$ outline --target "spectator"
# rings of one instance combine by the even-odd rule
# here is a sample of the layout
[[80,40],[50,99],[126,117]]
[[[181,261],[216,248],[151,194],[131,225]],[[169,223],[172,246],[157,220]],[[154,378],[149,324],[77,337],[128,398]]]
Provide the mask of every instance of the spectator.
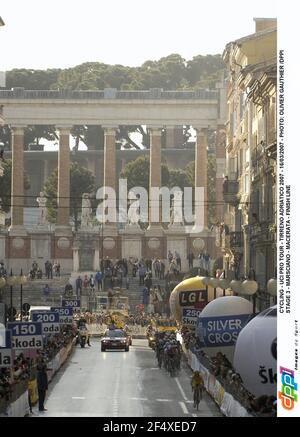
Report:
[[43,289],[43,293],[44,295],[45,301],[47,301],[50,293],[50,288],[48,284],[46,284]]
[[39,359],[37,366],[37,383],[38,391],[39,407],[39,411],[46,411],[48,410],[44,407],[44,403],[47,389],[48,389],[48,385],[47,368],[46,364],[43,359]]
[[187,257],[188,261],[189,269],[193,268],[194,255],[193,252],[190,252]]
[[210,256],[207,252],[206,250],[203,256],[204,263],[203,264],[204,269],[207,273],[208,274],[210,270]]
[[85,291],[85,295],[89,294],[87,292],[89,285],[89,279],[87,275],[85,275],[83,281],[83,288]]
[[80,275],[79,274],[78,278],[77,278],[75,283],[76,287],[76,292],[77,298],[80,298],[82,291],[82,286],[83,282]]
[[73,295],[73,288],[71,284],[69,283],[67,283],[65,287],[65,295],[68,297],[72,297]]
[[108,296],[109,308],[112,308],[113,304],[113,292],[111,288],[109,289],[108,290]]
[[149,274],[148,273],[145,277],[144,283],[147,288],[148,288],[148,289],[150,293],[150,289],[152,285],[152,280]]
[[91,293],[94,293],[95,289],[95,282],[93,274],[90,275],[89,284]]
[[144,285],[145,273],[146,275],[146,269],[144,265],[140,263],[139,268],[138,266],[139,281],[139,285]]
[[165,277],[165,263],[162,261],[160,261],[160,275],[159,279],[163,280]]
[[171,251],[169,249],[167,257],[169,262],[170,263],[171,263],[173,259],[173,255]]
[[56,277],[60,277],[60,265],[58,261],[54,261],[53,266],[53,270],[55,274]]
[[100,271],[98,270],[95,275],[95,280],[97,285],[98,293],[101,289],[102,292],[102,285],[103,275],[102,271]]
[[178,269],[179,270],[181,270],[181,259],[180,255],[176,250],[175,252],[175,258]]

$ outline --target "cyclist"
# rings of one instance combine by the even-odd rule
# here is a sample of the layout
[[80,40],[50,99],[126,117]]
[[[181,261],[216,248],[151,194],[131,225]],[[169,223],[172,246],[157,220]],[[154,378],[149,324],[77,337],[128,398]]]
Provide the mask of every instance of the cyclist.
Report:
[[198,407],[199,403],[202,398],[202,394],[204,385],[204,382],[202,377],[199,371],[195,371],[192,378],[191,382],[192,390],[194,393],[194,407],[197,407],[198,410]]

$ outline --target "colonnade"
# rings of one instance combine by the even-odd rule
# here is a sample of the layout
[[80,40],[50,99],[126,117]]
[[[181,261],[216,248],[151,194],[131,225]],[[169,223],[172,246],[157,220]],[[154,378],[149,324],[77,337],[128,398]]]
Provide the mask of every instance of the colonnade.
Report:
[[[17,231],[24,227],[23,219],[24,199],[24,188],[23,184],[24,176],[24,130],[26,126],[12,126],[12,172],[11,195],[11,231],[15,230]],[[57,199],[58,209],[56,229],[66,230],[70,227],[69,223],[70,209],[70,136],[71,126],[57,126],[59,137],[58,166],[58,184]],[[207,129],[194,127],[197,133],[195,152],[195,187],[204,187],[204,226],[207,227],[207,212],[208,208],[207,197],[207,169],[208,165],[207,156]],[[107,125],[103,126],[104,132],[104,179],[103,183],[104,187],[112,187],[115,191],[117,187],[116,162],[116,132],[119,126]],[[161,187],[161,164],[162,130],[163,126],[148,126],[150,133],[150,187]],[[157,225],[158,223],[151,222],[151,211],[149,211],[149,227]],[[151,206],[151,188],[149,200]]]

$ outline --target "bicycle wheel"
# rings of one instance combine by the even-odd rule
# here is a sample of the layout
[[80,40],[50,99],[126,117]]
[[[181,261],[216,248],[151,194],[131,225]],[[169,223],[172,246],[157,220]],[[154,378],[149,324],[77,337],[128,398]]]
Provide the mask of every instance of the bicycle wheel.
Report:
[[194,408],[197,408],[198,411],[200,400],[200,391],[198,387],[195,387],[194,392]]

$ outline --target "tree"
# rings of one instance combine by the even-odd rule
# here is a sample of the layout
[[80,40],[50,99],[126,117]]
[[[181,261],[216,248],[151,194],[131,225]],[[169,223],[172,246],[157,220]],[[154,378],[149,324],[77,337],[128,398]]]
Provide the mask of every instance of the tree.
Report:
[[[0,204],[0,208],[1,210],[1,207],[4,212],[8,212],[10,211],[11,201],[11,187],[12,165],[12,161],[10,160],[4,160],[2,163],[3,171],[4,169],[3,175],[0,179],[0,200],[3,200]],[[30,182],[27,174],[25,172],[24,175],[24,190],[28,190],[30,187]]]
[[29,144],[36,143],[34,144],[39,145],[40,139],[43,138],[49,141],[53,141],[58,140],[58,136],[56,132],[55,127],[51,125],[38,125],[34,126],[30,126],[26,127],[24,134],[24,141],[25,149],[27,149]]
[[184,187],[193,187],[193,185],[186,171],[181,169],[170,169],[169,172],[169,184],[168,184],[170,188],[177,186],[184,190]]
[[[127,185],[129,190],[135,186],[139,186],[144,187],[149,194],[149,186],[150,164],[150,160],[148,156],[143,156],[137,158],[137,159],[126,164],[120,176],[127,179]],[[169,170],[166,164],[161,164],[161,174],[162,186],[168,186],[169,180]]]
[[10,150],[11,146],[11,130],[9,126],[7,125],[3,125],[5,126],[0,126],[0,143],[3,143],[4,149],[5,150]]
[[[93,175],[89,170],[79,165],[76,161],[70,165],[70,216],[74,219],[75,229],[77,231],[80,223],[80,218],[79,218],[81,211],[82,197],[83,193],[92,193],[95,189],[95,180]],[[58,174],[58,169],[55,169],[46,182],[44,187],[44,191],[47,198],[47,203],[48,217],[51,222],[55,222],[57,215],[57,196]]]

